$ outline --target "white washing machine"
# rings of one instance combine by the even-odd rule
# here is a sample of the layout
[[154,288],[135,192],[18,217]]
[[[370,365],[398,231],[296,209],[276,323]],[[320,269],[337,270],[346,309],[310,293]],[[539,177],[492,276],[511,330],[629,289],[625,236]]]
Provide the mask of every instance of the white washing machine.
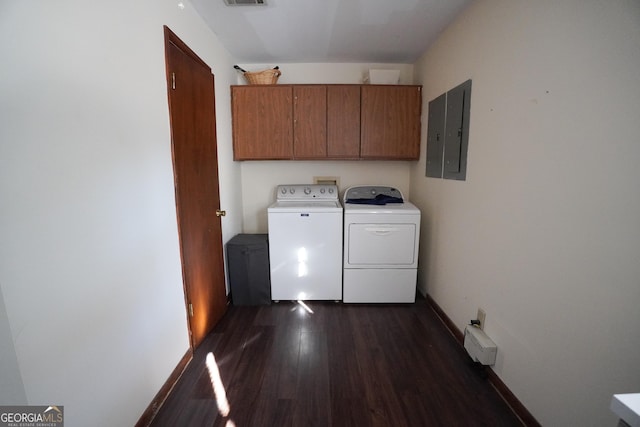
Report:
[[268,207],[268,223],[271,293],[272,300],[342,300],[342,247],[343,209],[339,199],[337,185],[279,185],[276,191],[276,202]]
[[415,303],[420,227],[420,211],[416,206],[405,200],[401,192],[393,187],[383,186],[356,186],[346,190],[343,197],[344,207],[344,221],[343,302],[348,303]]

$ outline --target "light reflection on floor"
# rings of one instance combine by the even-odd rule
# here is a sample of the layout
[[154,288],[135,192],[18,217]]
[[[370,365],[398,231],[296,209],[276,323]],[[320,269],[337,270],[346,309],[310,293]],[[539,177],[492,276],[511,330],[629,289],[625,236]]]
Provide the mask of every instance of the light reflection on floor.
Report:
[[301,307],[310,314],[312,314],[314,313],[312,309],[303,301],[302,300],[298,300],[297,302],[299,305]]
[[[218,409],[221,416],[226,417],[230,414],[230,405],[227,399],[226,392],[220,376],[218,366],[213,353],[209,352],[206,357],[206,361],[205,362],[209,373]],[[235,423],[231,420],[227,420],[226,427],[235,427]]]
[[306,303],[301,299],[300,299],[296,301],[292,301],[293,304],[290,310],[292,312],[297,312],[299,316],[304,317],[310,314],[314,314],[314,312],[308,304]]

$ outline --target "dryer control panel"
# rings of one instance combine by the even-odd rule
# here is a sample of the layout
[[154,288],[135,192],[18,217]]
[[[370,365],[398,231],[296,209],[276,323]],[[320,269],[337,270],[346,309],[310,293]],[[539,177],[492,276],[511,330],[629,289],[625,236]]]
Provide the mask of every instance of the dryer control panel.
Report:
[[380,204],[377,202],[385,201],[388,203],[402,203],[404,200],[402,193],[397,189],[393,187],[383,186],[355,186],[349,188],[345,191],[344,198],[344,203],[365,203],[369,202],[373,204]]

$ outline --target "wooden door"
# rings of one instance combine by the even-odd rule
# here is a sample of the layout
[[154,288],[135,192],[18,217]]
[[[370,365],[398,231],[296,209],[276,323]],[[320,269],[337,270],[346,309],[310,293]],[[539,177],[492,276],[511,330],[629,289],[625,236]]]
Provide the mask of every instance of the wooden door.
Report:
[[175,188],[176,205],[186,307],[192,349],[197,347],[225,313],[227,305],[224,272],[221,219],[216,213],[219,209],[219,196],[215,115],[214,78],[209,67],[171,31],[165,26],[165,46]]
[[291,86],[248,86],[233,86],[231,90],[234,160],[289,159],[293,158],[292,90]]
[[361,112],[360,95],[360,85],[332,85],[327,87],[327,156],[330,158],[344,158],[355,159],[359,158],[360,152],[360,116]]
[[294,108],[294,159],[319,159],[326,158],[327,154],[327,87],[323,85],[315,85],[305,86],[293,86]]
[[361,142],[361,158],[375,158],[418,159],[420,152],[421,86],[388,86],[362,85]]

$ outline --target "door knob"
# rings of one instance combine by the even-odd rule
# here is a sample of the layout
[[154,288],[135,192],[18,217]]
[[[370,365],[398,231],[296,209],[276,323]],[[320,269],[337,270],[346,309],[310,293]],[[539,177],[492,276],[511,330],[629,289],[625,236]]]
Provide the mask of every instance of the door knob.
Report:
[[217,209],[216,211],[216,215],[217,217],[226,216],[226,211],[224,210]]

